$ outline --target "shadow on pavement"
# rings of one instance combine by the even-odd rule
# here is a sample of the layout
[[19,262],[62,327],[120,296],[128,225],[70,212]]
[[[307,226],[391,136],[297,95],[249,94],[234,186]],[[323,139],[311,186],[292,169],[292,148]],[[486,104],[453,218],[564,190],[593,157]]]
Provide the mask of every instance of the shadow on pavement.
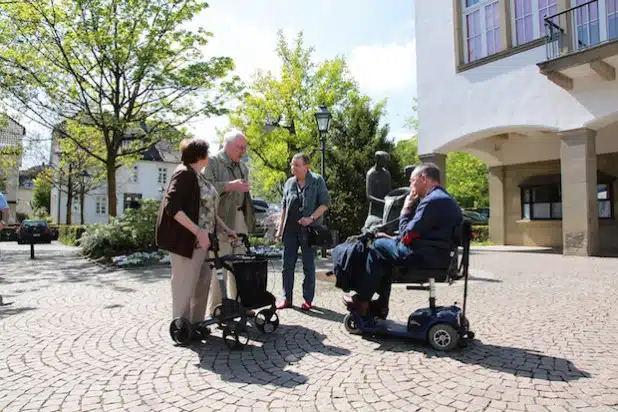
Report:
[[228,382],[263,385],[271,384],[275,386],[291,388],[307,383],[308,377],[294,370],[293,365],[298,362],[306,355],[313,353],[318,353],[322,355],[339,357],[351,354],[349,350],[324,344],[326,336],[315,331],[298,325],[280,325],[276,331],[268,335],[260,333],[252,325],[248,325],[249,343],[241,350],[231,350],[225,345],[219,330],[215,330],[203,343],[195,344],[188,347],[199,355],[199,364],[195,365],[201,369],[209,370],[219,375],[223,381]]
[[38,309],[37,308],[31,307],[13,307],[11,306],[12,302],[5,302],[4,305],[0,306],[0,320],[1,320],[12,315],[15,315],[34,310]]
[[335,322],[339,323],[343,322],[345,315],[346,314],[333,311],[329,309],[317,306],[313,306],[311,310],[307,311],[301,309],[297,307],[293,307],[292,309],[303,314],[304,315],[321,319]]
[[374,337],[364,336],[367,340],[381,344],[376,350],[381,351],[400,352],[415,351],[426,354],[428,358],[441,357],[451,358],[465,364],[474,365],[500,372],[520,376],[549,381],[572,381],[592,377],[589,373],[579,369],[568,359],[545,355],[538,351],[514,347],[485,344],[477,339],[470,341],[467,347],[450,352],[436,351],[427,344],[386,337]]

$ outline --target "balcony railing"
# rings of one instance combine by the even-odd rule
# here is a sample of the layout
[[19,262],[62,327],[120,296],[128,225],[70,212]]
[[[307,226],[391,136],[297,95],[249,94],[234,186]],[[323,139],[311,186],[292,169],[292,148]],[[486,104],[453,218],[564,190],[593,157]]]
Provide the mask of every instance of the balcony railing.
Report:
[[562,56],[582,51],[588,48],[618,39],[618,2],[602,0],[592,0],[544,18],[546,33],[545,41],[548,61]]

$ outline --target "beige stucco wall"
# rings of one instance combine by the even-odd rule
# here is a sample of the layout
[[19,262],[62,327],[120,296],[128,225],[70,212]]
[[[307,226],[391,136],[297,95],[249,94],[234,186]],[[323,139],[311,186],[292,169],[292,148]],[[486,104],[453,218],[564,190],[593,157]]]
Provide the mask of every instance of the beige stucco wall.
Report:
[[562,243],[562,226],[561,221],[526,221],[521,219],[521,197],[519,185],[522,181],[532,176],[539,175],[560,173],[560,161],[547,161],[508,166],[505,166],[505,178],[504,182],[505,188],[505,227],[506,231],[505,242],[508,245],[541,246],[560,247]]
[[[560,160],[504,166],[504,175],[505,244],[512,245],[556,247],[562,247],[562,221],[526,221],[521,219],[521,198],[519,184],[530,176],[560,173]],[[618,249],[618,222],[615,217],[618,210],[618,184],[615,180],[613,187],[614,219],[610,220],[599,220],[599,233],[601,249]],[[618,153],[598,155],[597,160],[599,170],[610,175],[618,177]],[[490,204],[493,213],[500,207],[496,204]],[[499,199],[499,197],[489,197],[494,198]]]

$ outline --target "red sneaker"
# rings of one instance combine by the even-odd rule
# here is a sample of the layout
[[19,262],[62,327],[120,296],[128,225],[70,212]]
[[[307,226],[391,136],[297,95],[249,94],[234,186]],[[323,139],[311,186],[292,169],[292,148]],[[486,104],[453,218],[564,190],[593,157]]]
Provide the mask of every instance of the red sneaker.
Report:
[[292,303],[286,300],[282,300],[284,301],[279,302],[276,307],[280,310],[283,309],[292,307]]
[[308,302],[305,301],[301,306],[301,309],[304,310],[310,310],[312,308],[312,304]]

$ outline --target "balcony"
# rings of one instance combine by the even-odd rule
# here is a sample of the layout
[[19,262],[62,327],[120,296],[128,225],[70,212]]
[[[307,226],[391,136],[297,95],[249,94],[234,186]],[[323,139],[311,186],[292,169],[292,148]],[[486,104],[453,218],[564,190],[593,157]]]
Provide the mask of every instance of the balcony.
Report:
[[618,0],[592,0],[544,18],[546,32],[545,43],[547,56],[546,61],[537,64],[540,70],[547,78],[566,90],[572,90],[575,79],[586,77],[593,75],[605,81],[614,81],[616,77],[615,68],[618,64]]

